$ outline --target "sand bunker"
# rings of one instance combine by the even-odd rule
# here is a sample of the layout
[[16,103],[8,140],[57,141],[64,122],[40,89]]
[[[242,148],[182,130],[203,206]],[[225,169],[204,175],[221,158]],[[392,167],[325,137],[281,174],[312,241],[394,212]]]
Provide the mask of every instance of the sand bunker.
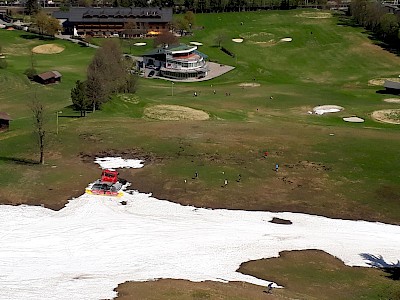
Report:
[[242,83],[238,85],[241,87],[258,87],[261,85],[258,83]]
[[243,39],[241,38],[236,38],[232,39],[233,42],[238,43],[242,43],[243,41]]
[[39,54],[54,54],[61,53],[63,50],[64,52],[64,47],[54,44],[45,44],[43,45],[37,46],[32,49],[32,52]]
[[365,120],[361,118],[354,116],[352,117],[344,117],[343,120],[347,122],[358,123],[363,123]]
[[388,98],[383,100],[385,101],[383,102],[394,103],[400,103],[400,98]]
[[335,105],[325,105],[321,106],[317,106],[313,108],[313,112],[316,114],[321,115],[327,113],[333,113],[338,112],[344,109],[343,107]]
[[203,43],[194,41],[192,41],[189,43],[196,46],[200,46],[204,44]]
[[332,16],[332,14],[331,13],[321,12],[302,12],[302,13],[297,15],[297,17],[311,18],[314,19],[322,19],[331,18]]
[[400,109],[388,109],[384,110],[374,111],[371,116],[374,119],[377,121],[385,123],[396,124],[400,124]]
[[377,79],[372,79],[368,81],[368,85],[373,86],[383,86],[386,79],[387,80],[388,80],[396,82],[400,82],[400,78],[375,78]]
[[292,38],[283,38],[279,41],[286,42],[291,42],[292,40]]
[[144,42],[139,42],[137,43],[133,44],[136,46],[144,46],[148,43]]
[[157,105],[145,109],[144,114],[147,117],[152,119],[173,121],[180,120],[205,120],[209,119],[209,116],[206,112],[182,106],[174,105]]

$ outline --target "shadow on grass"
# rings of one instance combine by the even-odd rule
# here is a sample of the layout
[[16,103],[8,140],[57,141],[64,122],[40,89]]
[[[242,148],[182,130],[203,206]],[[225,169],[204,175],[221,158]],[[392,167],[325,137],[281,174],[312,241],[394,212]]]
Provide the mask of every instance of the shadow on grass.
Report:
[[[376,45],[389,52],[394,54],[398,56],[400,56],[400,46],[397,41],[394,41],[390,43],[383,41],[377,34],[366,29],[361,33],[368,35],[368,38]],[[359,28],[363,28],[364,27],[360,25],[355,22],[354,19],[349,16],[345,15],[338,17],[337,25],[343,26],[347,26]]]
[[385,261],[381,255],[377,256],[371,254],[365,253],[361,253],[360,255],[363,259],[369,261],[366,263],[372,267],[375,267],[380,269],[384,271],[384,272],[388,274],[386,277],[391,279],[394,280],[400,280],[400,262],[398,259],[397,263],[389,263]]
[[371,41],[376,45],[391,53],[396,54],[394,55],[400,56],[400,45],[397,45],[396,42],[390,43],[383,41],[375,34],[370,32],[368,32],[368,36]]
[[55,40],[55,38],[50,36],[46,36],[35,34],[22,34],[21,37],[28,40],[33,40],[35,39],[43,41],[50,41]]
[[0,161],[8,162],[25,165],[35,165],[39,164],[39,162],[34,160],[21,158],[13,157],[0,157]]
[[61,114],[57,117],[62,118],[82,118],[85,116],[75,115],[61,115]]
[[395,92],[390,90],[382,89],[384,90],[377,90],[376,93],[379,94],[389,95],[398,96],[400,94],[400,90],[399,92]]

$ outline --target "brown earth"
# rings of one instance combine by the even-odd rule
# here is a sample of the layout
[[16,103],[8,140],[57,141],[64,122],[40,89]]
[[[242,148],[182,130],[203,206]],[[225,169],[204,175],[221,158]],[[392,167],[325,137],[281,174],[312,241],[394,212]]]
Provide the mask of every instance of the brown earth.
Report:
[[40,45],[33,48],[32,51],[33,53],[42,54],[55,54],[60,53],[64,51],[64,47],[54,44],[43,44],[45,45]]
[[372,79],[368,81],[368,85],[375,86],[383,86],[386,79],[387,80],[388,80],[396,82],[400,82],[400,78],[379,78],[375,79]]
[[281,294],[280,290],[276,289],[270,294],[266,294],[266,288],[242,282],[232,282],[224,283],[211,281],[197,282],[193,282],[185,280],[169,279],[159,279],[155,281],[141,282],[127,282],[119,285],[116,290],[118,294],[117,300],[130,300],[134,299],[147,300],[190,300],[194,299],[237,300],[266,300],[285,299]]
[[332,14],[331,13],[323,12],[303,12],[299,14],[298,13],[297,17],[309,18],[316,19],[322,19],[331,18],[332,16]]
[[385,123],[396,124],[400,124],[400,109],[388,109],[384,110],[374,111],[371,116],[374,120]]
[[182,120],[205,120],[209,119],[209,115],[203,111],[194,109],[187,107],[176,105],[155,105],[145,109],[144,114],[147,118],[159,120],[173,121]]

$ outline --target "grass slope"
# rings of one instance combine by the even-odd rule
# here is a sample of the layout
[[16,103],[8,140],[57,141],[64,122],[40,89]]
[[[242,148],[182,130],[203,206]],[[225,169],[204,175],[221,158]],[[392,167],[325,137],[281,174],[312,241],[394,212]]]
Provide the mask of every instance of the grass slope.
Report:
[[[400,58],[372,44],[360,28],[340,26],[336,18],[312,19],[303,10],[196,15],[197,25],[205,28],[194,32],[194,36],[182,38],[182,42],[199,41],[205,45],[198,48],[216,62],[237,66],[234,70],[211,81],[195,83],[175,83],[172,97],[171,82],[154,79],[141,79],[138,92],[134,95],[118,95],[101,110],[79,119],[70,107],[70,91],[76,80],[85,78],[85,71],[94,50],[58,40],[47,41],[24,32],[0,30],[0,39],[9,67],[0,71],[0,111],[7,111],[13,118],[10,130],[0,134],[0,198],[3,203],[19,203],[42,204],[55,209],[61,208],[69,198],[80,195],[88,183],[99,177],[98,167],[92,163],[93,154],[120,154],[127,157],[142,157],[147,159],[147,167],[139,170],[122,170],[122,175],[132,182],[133,187],[172,201],[199,206],[254,210],[297,211],[340,218],[363,219],[400,224],[400,182],[396,167],[400,163],[397,150],[400,146],[399,126],[374,122],[369,115],[376,109],[396,108],[397,104],[383,102],[389,96],[375,92],[382,88],[368,86],[368,79],[398,76]],[[34,55],[34,64],[39,71],[58,70],[64,75],[60,84],[44,86],[29,82],[22,72],[31,65],[30,48],[46,43],[56,43],[66,48],[62,53],[50,55]],[[205,111],[211,116],[208,121],[165,121],[151,120],[143,117],[144,108],[160,104],[179,105]],[[47,146],[44,166],[37,165],[38,152],[28,105],[34,96],[47,106]],[[321,104],[335,104],[346,108],[341,113],[322,116],[310,115],[306,112]],[[237,55],[234,59],[219,50],[214,40],[222,32],[227,36],[222,45]],[[341,117],[356,115],[367,120],[362,124],[344,123]],[[153,41],[147,40],[147,47],[132,47],[132,53],[137,55],[149,48]],[[63,111],[59,120],[59,134],[56,135],[56,111]],[[257,82],[259,87],[239,87],[244,82]],[[230,39],[244,37],[244,43],[234,43]],[[293,37],[293,42],[279,42],[284,37]],[[279,172],[273,171],[276,163],[280,165]],[[192,179],[196,171],[200,174],[198,179]],[[223,188],[225,179],[230,183]],[[199,97],[192,97],[195,90]]]

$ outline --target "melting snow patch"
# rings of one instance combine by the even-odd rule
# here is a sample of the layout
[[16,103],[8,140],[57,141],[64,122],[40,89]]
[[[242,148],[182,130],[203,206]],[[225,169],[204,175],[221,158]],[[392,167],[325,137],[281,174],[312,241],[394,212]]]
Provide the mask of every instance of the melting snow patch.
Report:
[[363,123],[365,120],[361,118],[357,117],[353,117],[355,116],[351,117],[344,117],[343,120],[347,122],[358,123]]
[[321,106],[318,106],[313,108],[313,112],[316,114],[321,115],[327,113],[333,113],[338,112],[344,109],[343,107],[335,105],[325,105]]
[[[70,202],[59,212],[40,207],[0,205],[0,212],[0,299],[34,299],[108,299],[117,296],[113,290],[118,284],[129,280],[144,281],[161,278],[184,279],[194,281],[212,280],[217,281],[242,281],[265,286],[270,282],[236,272],[242,262],[278,256],[280,251],[289,250],[319,249],[339,258],[351,266],[369,266],[370,262],[363,253],[380,256],[388,263],[397,261],[399,257],[400,226],[369,222],[334,219],[297,213],[281,213],[234,211],[219,209],[215,210],[183,206],[154,198],[147,194],[136,192],[132,194],[125,194],[119,199],[89,195],[84,195]],[[274,217],[292,221],[291,225],[285,226],[268,222]]]
[[242,43],[243,41],[243,39],[241,38],[236,38],[232,39],[233,42],[238,43]]
[[100,168],[105,169],[127,168],[139,168],[143,167],[143,160],[133,159],[124,159],[120,157],[107,157],[99,158],[101,157],[96,157],[95,162],[96,163],[100,165]]

